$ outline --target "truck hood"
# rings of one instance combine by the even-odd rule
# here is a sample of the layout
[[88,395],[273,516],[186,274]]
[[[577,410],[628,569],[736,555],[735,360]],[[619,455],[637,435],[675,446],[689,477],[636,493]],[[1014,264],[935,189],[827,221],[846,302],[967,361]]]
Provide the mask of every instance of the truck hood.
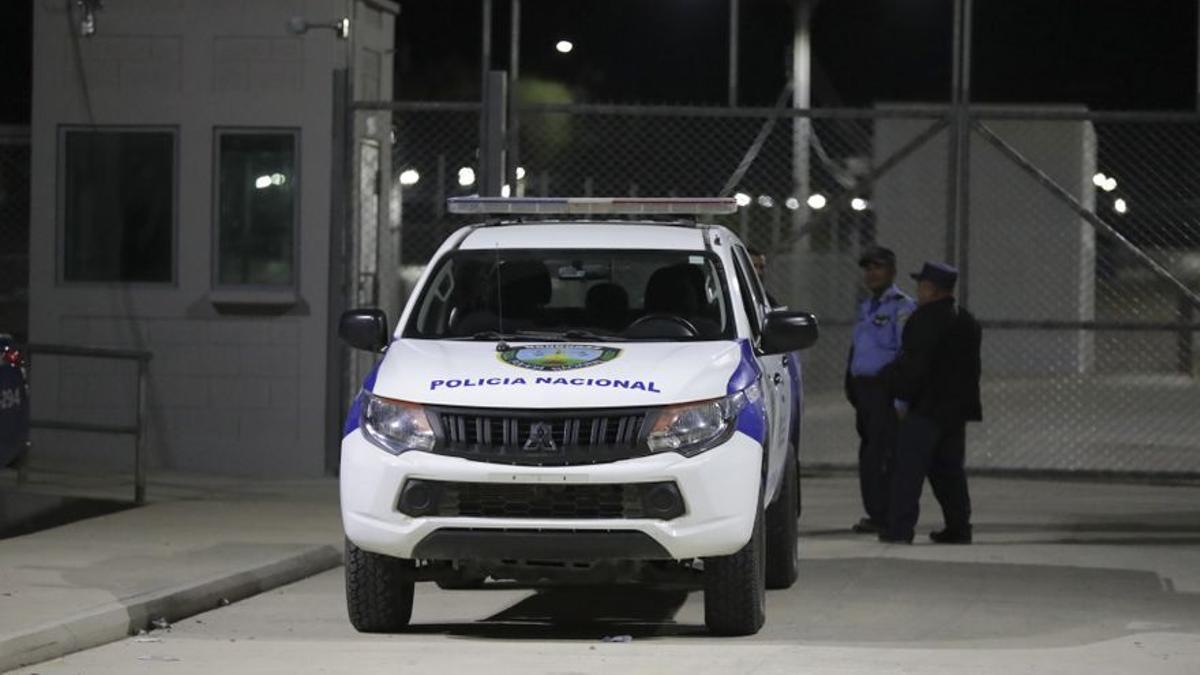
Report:
[[396,340],[382,360],[372,391],[380,396],[444,406],[544,409],[651,406],[717,398],[729,393],[729,382],[743,359],[742,350],[736,341],[609,343],[580,344],[513,342],[507,352],[498,352],[495,342],[415,340]]

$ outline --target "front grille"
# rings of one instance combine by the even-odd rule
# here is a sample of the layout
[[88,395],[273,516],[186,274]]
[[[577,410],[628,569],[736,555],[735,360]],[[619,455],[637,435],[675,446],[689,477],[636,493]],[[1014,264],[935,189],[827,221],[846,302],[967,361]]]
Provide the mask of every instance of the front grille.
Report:
[[648,454],[641,437],[647,414],[645,410],[608,410],[595,412],[573,411],[520,411],[477,409],[444,409],[432,408],[438,439],[437,453],[493,462],[528,465],[566,465],[608,462]]
[[412,479],[404,486],[398,504],[399,511],[416,516],[561,519],[622,519],[645,518],[670,519],[682,515],[684,509],[681,495],[673,482],[621,484],[550,484],[445,482]]

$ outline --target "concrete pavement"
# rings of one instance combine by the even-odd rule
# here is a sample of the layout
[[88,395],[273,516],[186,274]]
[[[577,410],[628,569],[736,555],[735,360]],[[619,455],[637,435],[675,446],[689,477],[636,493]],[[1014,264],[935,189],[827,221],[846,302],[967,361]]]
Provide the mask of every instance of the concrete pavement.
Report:
[[[271,483],[166,475],[150,484],[151,504],[85,520],[60,527],[0,541],[0,671],[120,639],[149,626],[156,618],[171,621],[301,579],[341,563],[341,531],[334,480]],[[0,484],[12,496],[51,493],[99,496],[105,491],[87,481],[41,472],[20,492],[11,484]]]
[[[400,636],[357,635],[346,621],[341,570],[335,570],[178,623],[171,629],[66,656],[19,673],[78,673],[339,672],[483,671],[499,673],[592,672],[655,673],[935,672],[1200,673],[1200,490],[1196,487],[976,479],[973,484],[977,519],[977,544],[965,547],[884,545],[846,531],[858,514],[855,481],[847,475],[805,477],[801,580],[795,588],[768,594],[768,623],[760,635],[739,639],[713,639],[704,634],[702,594],[680,588],[532,589],[495,584],[482,591],[442,591],[429,584],[419,585],[412,631]],[[934,503],[927,501],[919,536],[938,525]],[[604,643],[602,637],[630,635],[630,643]]]
[[[969,461],[973,467],[1013,470],[1075,472],[1132,472],[1195,477],[1200,471],[1200,414],[1200,379],[1168,374],[1153,376],[1090,375],[1046,378],[985,378],[982,387],[984,422],[967,426]],[[854,466],[858,442],[854,425],[854,411],[844,399],[839,380],[836,391],[812,391],[806,395],[804,423],[804,459],[811,465]]]

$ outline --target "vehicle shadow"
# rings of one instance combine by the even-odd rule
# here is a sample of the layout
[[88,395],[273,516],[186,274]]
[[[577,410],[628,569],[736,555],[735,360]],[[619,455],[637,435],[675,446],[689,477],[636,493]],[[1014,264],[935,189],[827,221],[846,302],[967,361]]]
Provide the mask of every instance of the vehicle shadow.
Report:
[[[599,640],[604,638],[637,639],[707,635],[705,626],[676,623],[675,618],[690,592],[685,588],[663,588],[644,586],[593,587],[547,587],[505,609],[478,621],[467,623],[431,623],[410,625],[406,633],[433,634],[481,639]],[[498,585],[502,588],[513,589],[511,585]]]

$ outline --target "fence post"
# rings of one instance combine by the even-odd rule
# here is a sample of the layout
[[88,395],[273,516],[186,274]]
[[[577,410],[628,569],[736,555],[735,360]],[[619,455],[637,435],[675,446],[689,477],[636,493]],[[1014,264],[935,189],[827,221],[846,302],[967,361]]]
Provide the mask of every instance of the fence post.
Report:
[[1190,377],[1195,377],[1193,361],[1193,323],[1195,316],[1195,307],[1190,298],[1180,292],[1178,299],[1178,310],[1180,329],[1177,338],[1177,349],[1179,361],[1179,367],[1182,372]]
[[520,0],[511,0],[510,9],[510,47],[508,91],[508,102],[507,155],[505,171],[505,182],[510,183],[513,196],[519,196],[517,188],[518,184],[517,169],[520,161],[519,100],[518,86],[520,63],[520,38],[521,4]]
[[445,153],[439,153],[437,157],[434,211],[436,221],[441,222],[445,215],[446,197],[445,191],[446,173],[446,158]]
[[961,302],[966,303],[968,267],[969,187],[969,146],[972,123],[970,115],[971,95],[970,90],[973,0],[954,0],[952,74],[952,107],[953,129],[949,141],[949,173],[945,257],[947,262],[957,265],[960,270],[959,296]]
[[505,177],[506,141],[505,137],[507,85],[507,76],[505,71],[491,71],[487,73],[484,107],[482,112],[484,132],[481,144],[480,166],[481,170],[481,196],[500,196]]
[[144,427],[146,416],[145,410],[146,392],[146,374],[147,368],[145,359],[138,358],[137,363],[137,400],[135,446],[135,489],[134,502],[138,505],[145,504],[146,473],[146,462],[145,449],[146,431]]
[[[333,118],[332,133],[330,224],[328,260],[329,274],[326,295],[330,317],[338,317],[353,301],[352,266],[349,262],[352,245],[354,178],[354,114],[348,68],[334,70],[332,81]],[[336,320],[329,320],[326,331],[325,453],[324,466],[327,474],[336,475],[340,461],[340,439],[341,421],[344,417],[349,388],[348,373],[351,373],[349,350],[338,340]]]
[[959,267],[958,302],[969,305],[970,263],[969,257],[970,237],[971,139],[972,127],[970,116],[973,7],[973,0],[963,0],[962,15],[962,33],[959,74],[960,78],[959,137],[957,148],[958,155],[957,212],[956,218],[957,240],[954,262]]

